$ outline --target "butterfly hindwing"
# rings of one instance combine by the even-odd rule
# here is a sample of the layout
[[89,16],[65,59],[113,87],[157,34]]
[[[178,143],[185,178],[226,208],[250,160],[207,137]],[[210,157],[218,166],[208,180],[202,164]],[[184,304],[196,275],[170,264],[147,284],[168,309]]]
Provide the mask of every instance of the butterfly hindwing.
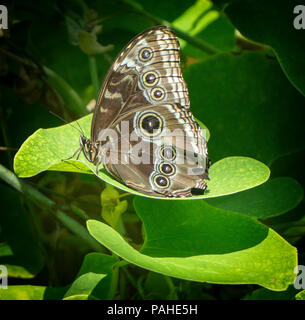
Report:
[[[144,106],[141,110],[131,113],[115,126],[119,138],[113,141],[110,157],[106,157],[101,160],[106,169],[110,173],[123,183],[144,193],[156,196],[191,196],[191,188],[205,189],[206,185],[203,180],[208,178],[207,152],[201,130],[197,123],[193,119],[192,114],[177,104],[165,104],[163,105],[152,105]],[[154,132],[147,131],[144,124],[146,119],[150,117],[156,117],[159,121],[160,131],[156,126]]]

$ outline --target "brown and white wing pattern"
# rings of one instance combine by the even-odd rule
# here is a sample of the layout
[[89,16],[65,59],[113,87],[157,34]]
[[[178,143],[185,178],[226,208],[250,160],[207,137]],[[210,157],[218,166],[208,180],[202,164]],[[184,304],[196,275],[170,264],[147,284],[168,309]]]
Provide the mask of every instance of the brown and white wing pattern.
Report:
[[[208,178],[209,159],[206,144],[200,127],[194,119],[190,111],[178,104],[165,104],[143,106],[141,110],[131,113],[118,122],[115,127],[118,133],[122,133],[123,122],[128,124],[129,132],[121,135],[114,150],[119,150],[112,153],[112,157],[104,157],[102,161],[106,170],[123,183],[145,194],[162,197],[187,197],[192,196],[192,189],[200,189],[204,191],[207,186],[204,180]],[[157,124],[153,133],[147,129],[145,119],[154,120]]]
[[158,26],[145,31],[132,40],[119,54],[107,74],[98,97],[91,126],[91,141],[97,141],[101,140],[100,133],[102,129],[109,128],[114,121],[122,114],[143,106],[150,103],[153,104],[165,102],[179,103],[189,109],[189,98],[186,84],[182,77],[180,62],[180,51],[178,39],[170,29],[164,26]]
[[[190,111],[190,104],[187,86],[183,78],[180,63],[180,52],[178,40],[173,31],[164,26],[157,26],[144,32],[131,41],[120,53],[110,69],[106,77],[98,98],[92,122],[91,135],[91,141],[98,149],[98,159],[95,164],[102,163],[107,171],[119,181],[143,193],[155,196],[166,197],[181,197],[192,196],[192,189],[198,189],[205,190],[207,186],[204,180],[209,178],[208,174],[209,162],[206,143],[201,129]],[[119,138],[114,140],[112,152],[107,153],[104,142],[104,129],[107,128],[115,130]],[[123,127],[128,127],[127,134],[122,134]]]

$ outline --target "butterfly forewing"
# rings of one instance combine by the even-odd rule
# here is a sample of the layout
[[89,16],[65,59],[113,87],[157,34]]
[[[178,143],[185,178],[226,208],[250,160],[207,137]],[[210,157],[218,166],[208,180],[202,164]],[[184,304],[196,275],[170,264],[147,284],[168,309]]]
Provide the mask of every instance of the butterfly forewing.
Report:
[[[100,130],[110,127],[120,113],[127,112],[148,103],[154,104],[163,101],[180,103],[186,107],[189,107],[189,99],[186,84],[182,77],[180,62],[179,43],[174,33],[167,27],[162,26],[155,27],[144,32],[131,41],[120,53],[110,68],[107,74],[99,94],[97,101],[91,128],[91,137],[92,141],[98,141]],[[155,76],[155,82],[148,81]],[[158,97],[159,90],[164,96]]]

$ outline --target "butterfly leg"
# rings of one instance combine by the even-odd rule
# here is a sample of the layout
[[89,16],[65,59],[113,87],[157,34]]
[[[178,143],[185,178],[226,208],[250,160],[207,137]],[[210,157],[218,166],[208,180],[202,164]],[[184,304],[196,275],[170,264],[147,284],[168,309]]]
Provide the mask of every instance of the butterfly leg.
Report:
[[78,148],[75,153],[71,156],[65,159],[60,160],[63,161],[67,161],[74,158],[77,153],[78,153],[76,160],[78,160],[81,152],[82,150],[82,148]]

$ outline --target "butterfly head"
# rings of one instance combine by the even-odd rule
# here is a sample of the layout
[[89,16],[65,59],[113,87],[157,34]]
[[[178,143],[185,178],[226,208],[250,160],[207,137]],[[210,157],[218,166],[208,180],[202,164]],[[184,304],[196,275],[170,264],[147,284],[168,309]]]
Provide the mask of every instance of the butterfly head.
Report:
[[95,164],[98,158],[98,149],[95,144],[91,140],[87,138],[83,135],[81,135],[80,138],[80,146],[87,160]]

